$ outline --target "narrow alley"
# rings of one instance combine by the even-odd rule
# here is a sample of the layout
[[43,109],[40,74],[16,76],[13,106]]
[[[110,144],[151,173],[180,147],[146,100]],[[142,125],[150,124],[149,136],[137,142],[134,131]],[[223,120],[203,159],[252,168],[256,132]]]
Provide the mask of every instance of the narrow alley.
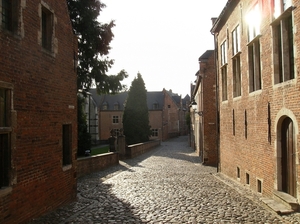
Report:
[[119,165],[78,179],[78,200],[71,204],[30,222],[30,224],[49,223],[155,223],[300,223],[298,214],[281,217],[268,208],[259,200],[258,196],[237,185],[218,174],[216,168],[201,165],[198,158],[188,145],[187,137],[185,136],[161,143],[161,146],[135,159],[121,161]]

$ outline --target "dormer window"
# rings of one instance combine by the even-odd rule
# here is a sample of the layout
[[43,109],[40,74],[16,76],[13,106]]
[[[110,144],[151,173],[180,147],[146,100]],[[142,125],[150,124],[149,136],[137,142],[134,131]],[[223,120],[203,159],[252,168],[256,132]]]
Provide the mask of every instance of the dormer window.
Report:
[[154,111],[155,109],[159,109],[159,105],[156,101],[155,103],[154,101],[153,106]]
[[119,103],[117,102],[115,103],[114,104],[114,110],[119,110],[120,108]]
[[108,109],[108,105],[107,102],[104,102],[102,105],[102,110],[107,110]]

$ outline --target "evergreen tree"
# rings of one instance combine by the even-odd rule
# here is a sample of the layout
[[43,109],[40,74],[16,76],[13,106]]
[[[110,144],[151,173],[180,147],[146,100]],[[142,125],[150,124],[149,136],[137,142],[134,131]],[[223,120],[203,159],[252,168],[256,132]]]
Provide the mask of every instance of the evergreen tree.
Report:
[[[120,83],[124,78],[128,77],[126,71],[122,70],[116,75],[107,75],[108,70],[113,64],[113,60],[109,59],[107,56],[109,52],[110,48],[109,44],[113,38],[112,28],[115,26],[114,21],[108,23],[101,24],[98,20],[100,13],[105,6],[100,0],[67,0],[68,9],[74,33],[78,36],[78,56],[77,79],[77,88],[82,90],[84,97],[94,83],[97,89],[98,94],[103,93],[116,93],[124,89],[126,87]],[[91,137],[87,130],[86,117],[83,110],[84,99],[78,98],[78,155],[84,154],[84,151],[91,148]]]
[[84,103],[84,98],[78,95],[77,98],[77,102],[78,108],[77,112],[78,112],[77,116],[78,124],[78,140],[77,138],[78,144],[77,156],[81,156],[85,155],[85,151],[91,149],[91,134],[88,132],[87,127],[86,116],[84,111],[85,101]]
[[144,81],[140,73],[138,73],[136,78],[132,82],[131,86],[129,90],[128,95],[125,106],[123,117],[123,126],[125,138],[128,145],[148,141],[151,133],[149,122],[149,115],[147,103],[147,93]]
[[67,0],[70,17],[74,32],[78,38],[78,57],[77,80],[77,85],[78,89],[82,89],[84,91],[88,91],[94,82],[99,93],[115,93],[121,90],[125,87],[120,82],[129,75],[122,69],[117,75],[107,75],[108,70],[113,64],[113,60],[109,59],[107,55],[111,49],[109,45],[113,37],[112,29],[115,25],[113,20],[109,23],[101,23],[97,20],[102,10],[106,6],[98,0]]

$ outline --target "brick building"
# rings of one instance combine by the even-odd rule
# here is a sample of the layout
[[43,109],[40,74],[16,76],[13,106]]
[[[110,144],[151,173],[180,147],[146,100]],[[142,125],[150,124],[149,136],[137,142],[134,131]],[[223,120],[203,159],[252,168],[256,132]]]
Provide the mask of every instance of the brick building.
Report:
[[216,109],[216,92],[215,59],[213,50],[208,50],[199,57],[199,70],[196,74],[197,77],[194,85],[192,91],[192,103],[193,107],[191,107],[190,112],[193,126],[193,145],[203,164],[209,165],[216,166],[218,162],[218,153],[216,143],[217,137],[216,114],[217,110]]
[[[152,135],[150,139],[154,139],[157,138],[163,140],[185,134],[187,134],[187,126],[185,122],[186,106],[189,102],[189,98],[188,96],[183,99],[179,95],[165,90],[154,92],[148,91],[147,94],[147,103],[149,111],[149,121],[152,131]],[[100,141],[107,141],[110,135],[110,130],[114,130],[117,135],[123,126],[122,121],[124,106],[128,93],[124,92],[114,95],[98,95],[95,89],[91,89],[90,92],[98,107],[98,115],[99,125],[98,123],[99,137]]]
[[217,67],[218,75],[220,126],[220,171],[262,195],[277,198],[281,195],[300,200],[300,178],[299,135],[300,109],[299,104],[300,98],[299,55],[300,39],[296,29],[300,24],[300,2],[293,0],[288,1],[278,0],[229,0],[220,15],[215,22],[211,30],[215,38],[216,48],[218,52]]
[[0,6],[0,107],[0,223],[21,223],[57,207],[76,198],[76,160],[75,156],[77,144],[77,112],[76,108],[77,98],[76,75],[74,57],[77,53],[77,40],[73,34],[66,1],[46,0],[1,0]]

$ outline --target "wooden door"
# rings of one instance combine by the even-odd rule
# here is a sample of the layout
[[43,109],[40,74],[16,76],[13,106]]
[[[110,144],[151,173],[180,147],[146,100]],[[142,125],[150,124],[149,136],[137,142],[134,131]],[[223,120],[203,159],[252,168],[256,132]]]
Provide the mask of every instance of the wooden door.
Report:
[[282,125],[282,131],[281,129],[282,136],[281,140],[282,158],[282,191],[287,193],[295,197],[296,197],[296,180],[295,159],[295,155],[294,138],[293,123],[291,119],[289,118],[285,118]]

